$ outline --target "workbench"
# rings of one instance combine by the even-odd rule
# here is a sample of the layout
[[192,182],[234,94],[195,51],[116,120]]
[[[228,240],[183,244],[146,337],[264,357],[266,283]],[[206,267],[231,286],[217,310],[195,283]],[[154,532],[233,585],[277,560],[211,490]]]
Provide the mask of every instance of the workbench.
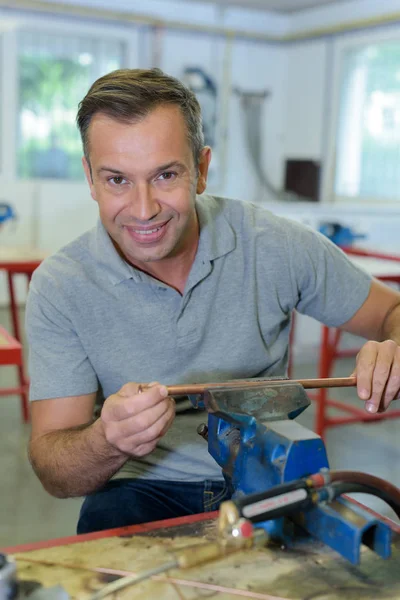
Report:
[[[0,367],[14,365],[18,367],[21,367],[23,363],[22,345],[14,338],[2,327],[0,325]],[[0,397],[16,394],[26,394],[26,389],[20,386],[8,387],[1,386],[0,389]]]
[[[6,271],[9,300],[10,313],[12,324],[12,333],[14,338],[20,343],[22,343],[22,338],[20,325],[18,315],[18,311],[14,277],[18,275],[26,276],[28,285],[34,271],[44,259],[49,254],[36,248],[26,247],[14,247],[0,246],[0,270]],[[20,395],[23,421],[27,422],[29,418],[28,385],[28,381],[26,377],[23,358],[23,355],[21,361],[17,366],[18,372],[19,386],[11,392]]]
[[[345,402],[329,398],[329,392],[325,389],[319,389],[317,393],[309,395],[316,403],[317,407],[314,430],[317,434],[324,438],[327,429],[331,427],[355,423],[380,421],[400,417],[400,410],[392,408],[383,413],[373,414],[367,413],[361,404],[357,407]],[[359,248],[348,247],[343,249],[354,264],[363,269],[377,279],[389,284],[400,286],[400,255],[393,255],[381,252],[370,251]],[[359,349],[340,349],[340,344],[342,333],[340,329],[322,325],[322,331],[319,355],[318,378],[328,378],[332,376],[336,359],[355,356]],[[329,415],[329,408],[338,410],[343,414]],[[292,332],[291,341],[293,343],[294,334]]]
[[[274,547],[241,551],[217,561],[186,570],[173,570],[111,595],[112,600],[136,599],[145,600],[193,600],[201,598],[217,598],[223,600],[233,600],[237,597],[262,600],[400,600],[400,527],[386,518],[394,531],[393,554],[391,559],[383,560],[366,548],[362,552],[361,566],[355,567],[325,546],[315,541],[304,541],[289,549]],[[61,584],[74,600],[86,600],[98,589],[121,576],[141,572],[171,560],[171,551],[216,538],[216,512],[197,515],[33,544],[3,549],[16,558],[20,580],[38,581],[46,587]]]

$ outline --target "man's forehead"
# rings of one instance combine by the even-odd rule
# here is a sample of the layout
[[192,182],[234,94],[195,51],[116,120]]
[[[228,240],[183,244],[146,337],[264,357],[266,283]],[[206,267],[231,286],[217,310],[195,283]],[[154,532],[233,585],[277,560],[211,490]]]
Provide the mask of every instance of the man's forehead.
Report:
[[89,125],[89,130],[94,130],[116,128],[114,129],[125,128],[140,128],[147,125],[157,124],[159,126],[161,122],[166,126],[171,126],[175,127],[179,124],[183,129],[187,129],[184,117],[180,108],[176,105],[159,105],[145,114],[133,115],[129,117],[125,115],[110,114],[100,111],[94,114]]
[[90,125],[87,139],[89,153],[94,159],[94,155],[102,155],[106,152],[112,154],[132,154],[139,156],[164,153],[164,157],[157,156],[157,162],[166,162],[191,155],[191,148],[186,125],[178,107],[167,107],[151,113],[143,118],[130,121],[122,121],[103,113],[98,113],[94,116]]

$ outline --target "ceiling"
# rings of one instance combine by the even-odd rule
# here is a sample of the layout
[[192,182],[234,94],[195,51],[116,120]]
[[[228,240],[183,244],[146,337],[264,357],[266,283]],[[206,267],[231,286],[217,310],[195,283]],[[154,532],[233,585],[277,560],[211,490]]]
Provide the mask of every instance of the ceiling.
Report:
[[[210,2],[224,6],[239,6],[243,8],[256,8],[283,14],[293,13],[310,8],[314,8],[331,4],[338,4],[347,0],[205,0],[206,2]],[[354,2],[360,2],[363,0],[351,0]]]

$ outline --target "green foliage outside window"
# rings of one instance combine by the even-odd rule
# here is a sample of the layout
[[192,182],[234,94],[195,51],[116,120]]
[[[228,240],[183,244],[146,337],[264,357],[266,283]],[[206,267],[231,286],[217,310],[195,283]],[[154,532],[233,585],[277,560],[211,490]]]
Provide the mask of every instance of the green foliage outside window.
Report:
[[39,135],[23,136],[21,130],[18,154],[18,175],[23,178],[48,177],[79,179],[83,178],[81,163],[82,151],[80,137],[74,121],[79,100],[83,97],[90,84],[89,67],[71,59],[33,56],[21,56],[19,61],[20,73],[20,117],[28,111],[46,123],[49,131],[47,136]]
[[106,73],[123,66],[124,45],[120,40],[77,36],[60,35],[46,32],[22,31],[19,35],[19,103],[17,161],[18,176],[23,179],[40,178],[52,178],[83,181],[83,171],[81,163],[82,147],[79,132],[76,125],[76,116],[78,105],[95,79]]

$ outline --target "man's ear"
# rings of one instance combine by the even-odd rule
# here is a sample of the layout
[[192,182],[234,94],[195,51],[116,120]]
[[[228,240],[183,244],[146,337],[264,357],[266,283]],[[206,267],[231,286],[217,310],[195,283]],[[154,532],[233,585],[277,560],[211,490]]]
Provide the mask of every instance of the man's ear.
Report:
[[97,201],[96,194],[93,182],[92,175],[91,167],[85,156],[83,156],[82,159],[82,163],[87,181],[89,185],[91,195],[94,200]]
[[211,160],[212,152],[210,146],[205,146],[201,151],[198,169],[198,173],[197,186],[196,190],[197,194],[202,194],[206,190],[209,165]]

